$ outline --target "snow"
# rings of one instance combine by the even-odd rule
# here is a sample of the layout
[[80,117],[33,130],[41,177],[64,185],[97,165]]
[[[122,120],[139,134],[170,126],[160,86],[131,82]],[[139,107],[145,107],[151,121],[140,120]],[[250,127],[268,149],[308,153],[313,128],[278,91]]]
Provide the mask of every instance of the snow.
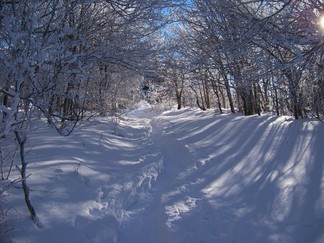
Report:
[[149,104],[142,102],[137,109],[124,115],[117,125],[110,118],[97,118],[82,125],[69,137],[60,137],[44,123],[39,122],[36,130],[30,133],[28,158],[29,185],[31,189],[31,199],[41,224],[40,228],[33,225],[23,201],[21,189],[11,188],[6,197],[6,204],[12,207],[8,214],[8,223],[13,229],[10,233],[11,242],[158,242],[311,242],[320,243],[324,241],[324,123],[319,121],[308,119],[295,121],[286,117],[276,117],[268,115],[244,117],[239,115],[219,115],[211,111],[203,112],[191,108],[178,111],[153,112]]

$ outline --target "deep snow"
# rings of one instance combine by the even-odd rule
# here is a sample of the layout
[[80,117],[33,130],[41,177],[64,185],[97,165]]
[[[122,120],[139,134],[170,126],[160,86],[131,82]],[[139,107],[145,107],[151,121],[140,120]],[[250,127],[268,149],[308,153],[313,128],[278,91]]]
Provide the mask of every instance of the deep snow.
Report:
[[30,162],[28,170],[31,174],[28,180],[31,190],[31,199],[42,227],[35,227],[29,217],[19,189],[11,189],[5,199],[7,204],[13,207],[8,214],[8,224],[13,227],[10,236],[12,242],[150,242],[252,242],[324,242],[324,123],[309,119],[295,121],[287,117],[276,117],[268,115],[245,117],[237,115],[218,115],[211,111],[205,112],[188,109],[161,113],[153,112],[150,107],[141,105],[138,110],[130,112],[121,119],[98,118],[80,127],[69,137],[61,137],[41,122],[30,135],[28,158]]

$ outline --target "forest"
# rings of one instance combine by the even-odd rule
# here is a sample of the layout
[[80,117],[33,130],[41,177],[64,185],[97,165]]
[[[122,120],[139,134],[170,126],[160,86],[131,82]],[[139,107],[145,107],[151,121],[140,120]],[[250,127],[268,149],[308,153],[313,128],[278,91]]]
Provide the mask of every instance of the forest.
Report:
[[82,120],[90,113],[106,114],[130,107],[142,98],[141,88],[150,91],[147,98],[150,102],[172,104],[176,102],[179,109],[184,106],[197,106],[203,110],[208,109],[229,110],[233,113],[238,112],[248,115],[271,112],[277,115],[292,115],[297,119],[305,117],[316,117],[320,119],[323,114],[323,48],[324,28],[320,21],[324,6],[320,0],[302,1],[169,1],[164,0],[86,1],[18,1],[2,0],[0,4],[1,44],[1,137],[26,128],[30,115],[36,112],[46,117],[48,122],[59,129]]
[[[146,101],[154,110],[196,108],[204,112],[213,111],[218,114],[240,114],[244,116],[260,115],[289,116],[295,120],[312,119],[323,121],[324,117],[324,5],[322,0],[129,0],[50,0],[46,1],[14,0],[0,0],[0,200],[6,190],[20,183],[26,205],[34,222],[38,224],[35,210],[30,200],[30,189],[27,183],[29,175],[26,149],[35,124],[42,120],[62,136],[70,136],[76,128],[94,117],[117,119],[126,111],[133,110],[139,102]],[[18,169],[20,179],[12,179],[12,173]],[[5,219],[5,212],[1,209],[0,222]]]

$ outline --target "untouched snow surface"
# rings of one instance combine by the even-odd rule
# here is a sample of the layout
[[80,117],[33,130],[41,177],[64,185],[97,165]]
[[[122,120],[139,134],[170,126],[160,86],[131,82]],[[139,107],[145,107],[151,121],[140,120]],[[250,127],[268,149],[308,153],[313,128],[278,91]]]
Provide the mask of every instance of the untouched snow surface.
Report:
[[30,176],[28,182],[31,189],[31,198],[40,222],[40,228],[33,226],[21,196],[21,190],[12,188],[5,198],[7,204],[13,207],[8,214],[8,225],[14,229],[10,231],[11,242],[54,242],[104,242],[137,243],[181,242],[185,243],[210,242],[301,242],[324,243],[324,123],[309,119],[294,121],[286,117],[221,115],[189,109],[154,114],[148,107],[143,107],[118,120],[97,119],[79,128],[69,137],[61,137],[44,124],[31,134],[28,156]]

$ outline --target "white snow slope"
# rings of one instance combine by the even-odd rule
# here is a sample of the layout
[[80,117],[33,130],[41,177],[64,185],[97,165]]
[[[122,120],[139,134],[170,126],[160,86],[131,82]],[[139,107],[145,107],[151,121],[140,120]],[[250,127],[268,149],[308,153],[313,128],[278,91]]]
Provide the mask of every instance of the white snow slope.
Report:
[[324,243],[324,122],[308,119],[294,121],[286,117],[261,116],[217,115],[211,111],[205,112],[187,109],[158,114],[147,109],[129,113],[117,126],[108,119],[99,118],[79,128],[69,137],[61,137],[45,125],[39,127],[31,136],[28,156],[30,176],[27,181],[31,189],[31,199],[42,227],[35,227],[29,217],[20,189],[11,189],[5,198],[6,204],[13,207],[8,213],[8,225],[14,229],[10,231],[11,242],[62,243],[102,242],[137,243],[181,242],[185,243],[212,242],[240,242],[244,243],[275,242],[309,242]]

